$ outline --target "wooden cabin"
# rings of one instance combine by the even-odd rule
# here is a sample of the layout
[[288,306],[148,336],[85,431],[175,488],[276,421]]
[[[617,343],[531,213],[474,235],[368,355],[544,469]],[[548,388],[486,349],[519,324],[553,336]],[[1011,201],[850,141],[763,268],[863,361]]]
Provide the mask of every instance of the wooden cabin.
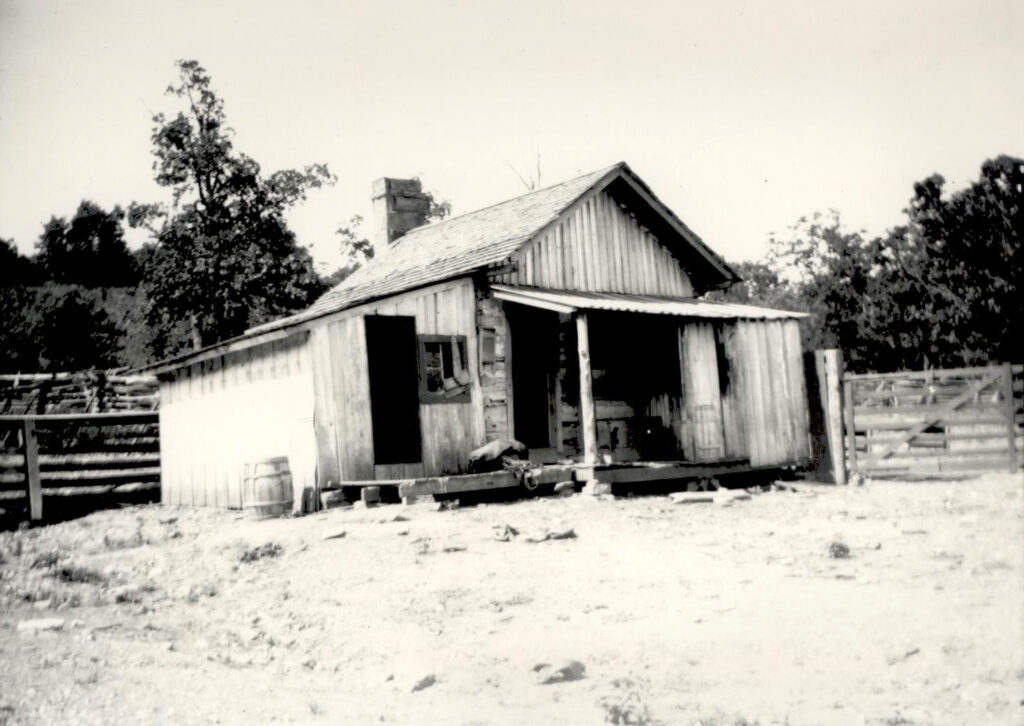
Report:
[[305,492],[295,507],[316,508],[317,491],[341,483],[406,480],[463,474],[470,451],[493,438],[517,438],[529,447],[534,464],[578,462],[593,467],[587,476],[630,469],[634,481],[654,462],[702,466],[705,471],[784,467],[809,459],[808,416],[797,313],[701,300],[703,294],[737,283],[736,273],[675,215],[624,162],[475,212],[424,225],[428,204],[417,180],[381,179],[373,185],[379,234],[374,258],[302,313],[256,327],[235,339],[159,364],[163,502],[241,507],[243,463],[272,456],[287,456],[297,491]]

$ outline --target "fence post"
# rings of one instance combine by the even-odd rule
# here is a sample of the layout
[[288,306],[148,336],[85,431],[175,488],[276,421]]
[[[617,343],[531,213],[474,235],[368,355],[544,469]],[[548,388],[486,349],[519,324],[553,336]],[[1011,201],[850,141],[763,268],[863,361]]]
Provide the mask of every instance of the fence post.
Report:
[[837,349],[828,349],[823,352],[827,392],[826,418],[834,479],[837,485],[847,485],[847,476],[844,452],[841,391],[842,379],[841,351]]
[[24,473],[29,503],[29,512],[31,521],[41,520],[43,515],[42,510],[43,503],[38,451],[38,442],[35,420],[29,417],[24,420],[22,429],[23,439]]
[[851,381],[843,381],[844,405],[844,414],[847,440],[846,453],[848,457],[848,468],[851,475],[856,477],[857,471],[857,461],[856,438],[853,389],[854,383]]
[[1003,364],[1003,396],[1006,408],[1007,430],[1008,440],[1007,444],[1008,468],[1010,472],[1015,472],[1017,468],[1016,443],[1016,405],[1014,397],[1012,368],[1011,364]]

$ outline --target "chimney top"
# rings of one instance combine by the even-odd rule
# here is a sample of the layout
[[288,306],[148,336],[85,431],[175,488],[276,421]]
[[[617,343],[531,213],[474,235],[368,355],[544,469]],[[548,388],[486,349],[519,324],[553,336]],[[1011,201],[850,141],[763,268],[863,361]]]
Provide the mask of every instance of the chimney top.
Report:
[[375,246],[383,247],[393,242],[411,230],[426,223],[429,210],[429,197],[422,192],[421,182],[417,179],[380,178],[372,183],[372,196],[374,215],[376,221]]

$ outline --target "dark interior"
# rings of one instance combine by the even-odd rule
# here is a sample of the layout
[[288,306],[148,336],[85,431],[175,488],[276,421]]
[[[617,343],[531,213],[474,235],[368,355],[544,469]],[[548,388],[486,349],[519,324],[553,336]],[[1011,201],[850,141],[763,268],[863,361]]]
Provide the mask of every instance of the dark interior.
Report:
[[422,461],[419,410],[419,392],[415,319],[410,316],[368,316],[365,318],[375,461],[376,465],[414,463]]

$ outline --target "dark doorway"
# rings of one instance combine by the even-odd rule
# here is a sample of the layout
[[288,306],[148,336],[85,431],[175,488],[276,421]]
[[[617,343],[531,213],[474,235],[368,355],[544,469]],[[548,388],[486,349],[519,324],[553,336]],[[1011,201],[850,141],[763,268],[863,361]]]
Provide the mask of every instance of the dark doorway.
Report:
[[377,465],[416,463],[422,461],[419,411],[419,391],[415,318],[408,316],[366,316],[365,320],[375,461]]
[[558,314],[553,312],[509,305],[508,314],[512,343],[512,377],[514,437],[532,450],[553,447],[554,409],[554,379],[557,370],[558,356]]

